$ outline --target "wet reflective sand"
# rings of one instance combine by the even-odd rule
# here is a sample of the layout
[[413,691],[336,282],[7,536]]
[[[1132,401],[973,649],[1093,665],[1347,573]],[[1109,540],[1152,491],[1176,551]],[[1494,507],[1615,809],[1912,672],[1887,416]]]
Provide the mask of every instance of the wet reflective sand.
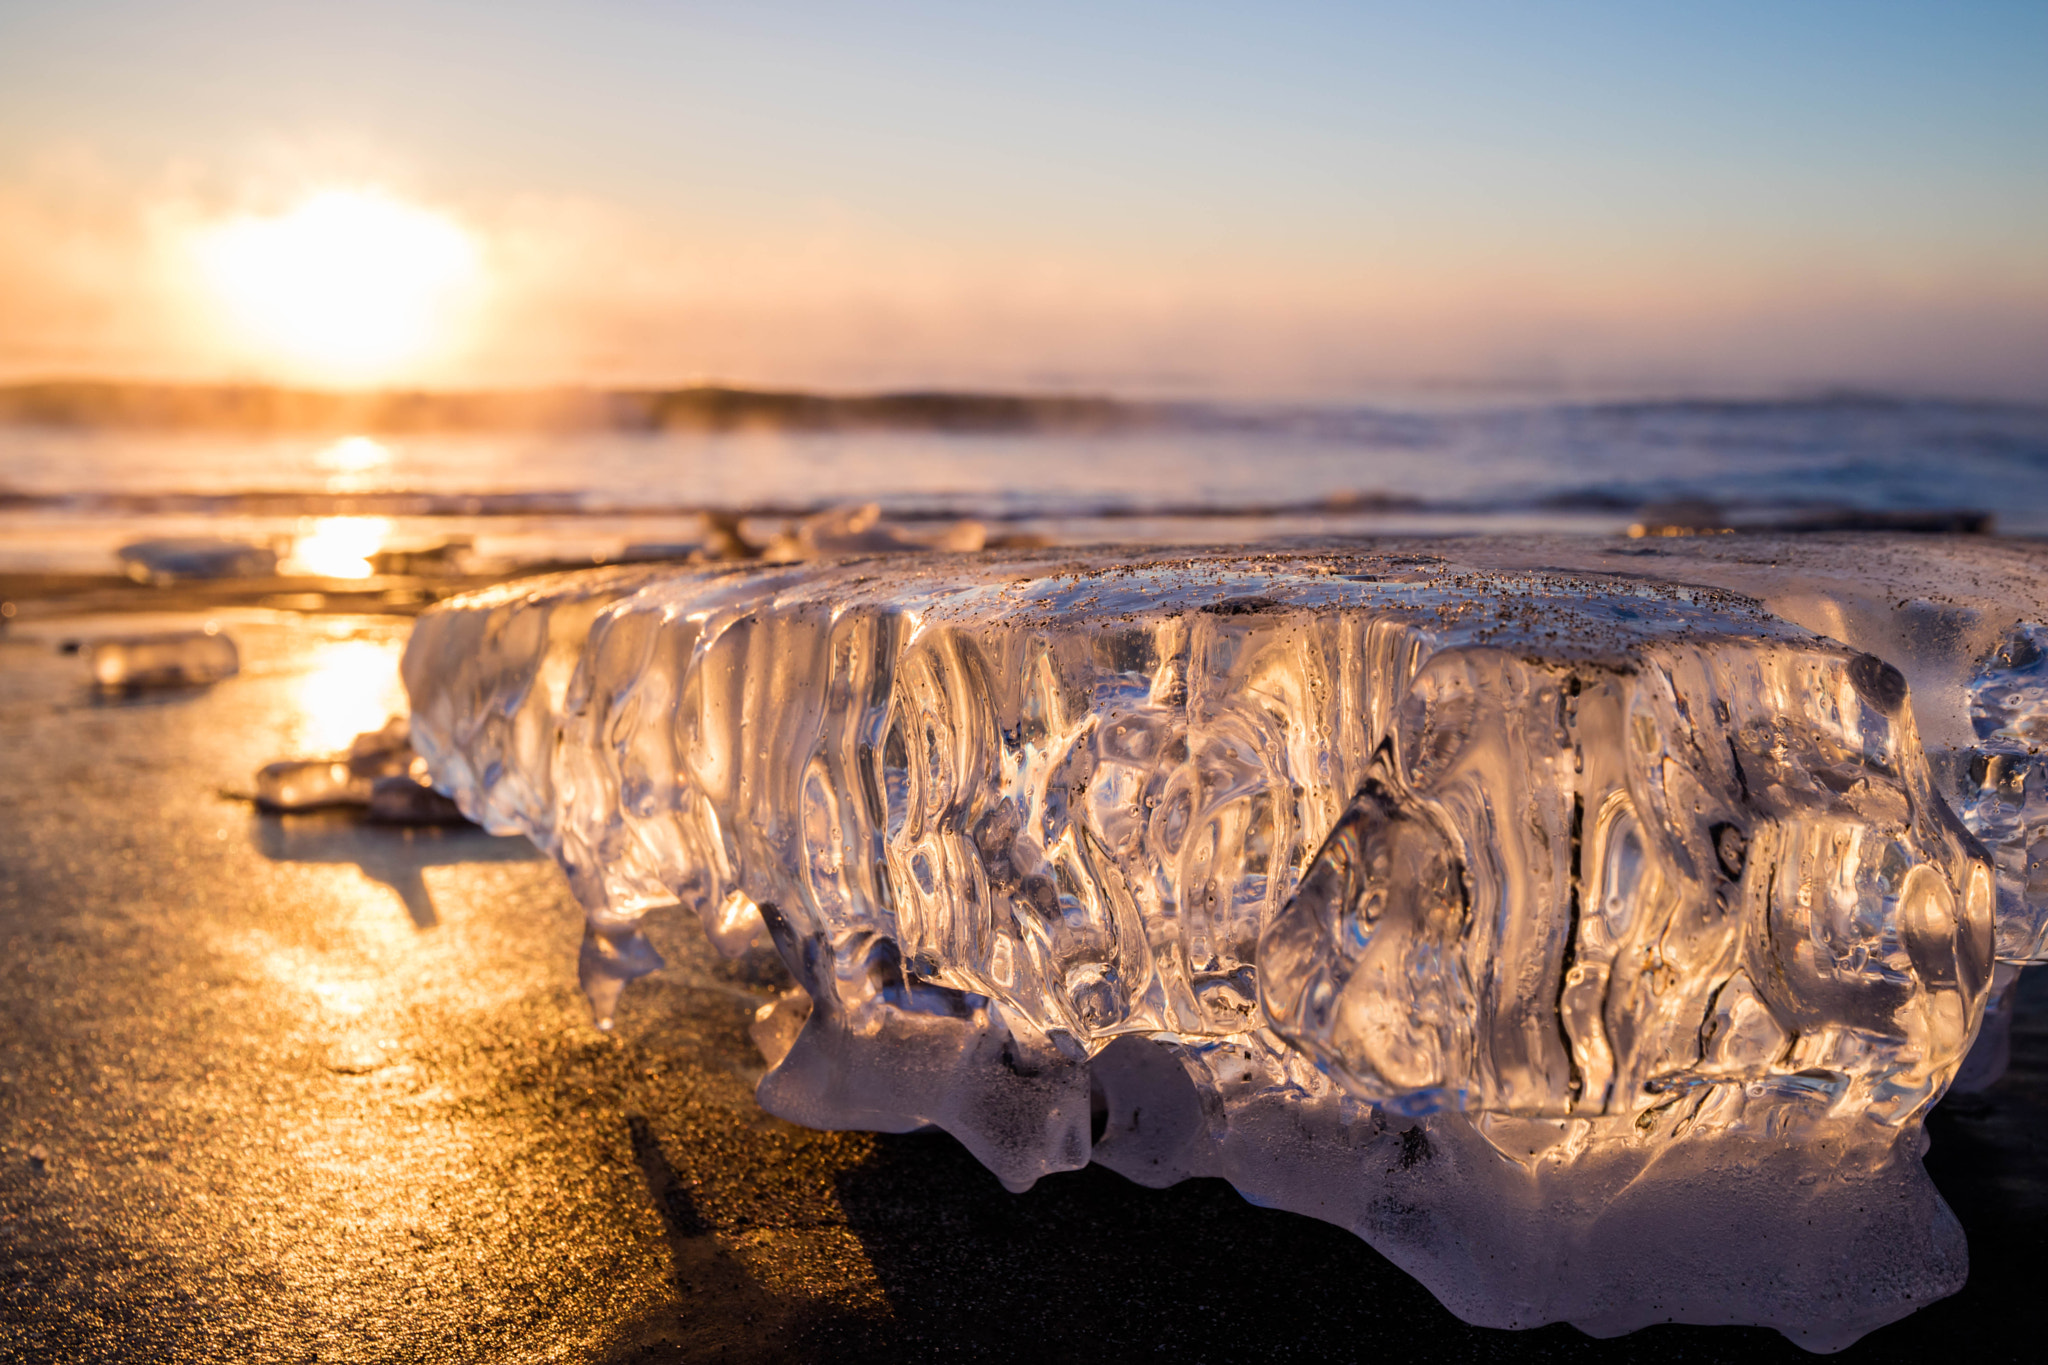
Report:
[[[394,831],[336,816],[262,817],[238,796],[261,763],[340,744],[395,704],[389,671],[408,623],[393,618],[226,615],[244,671],[211,689],[102,701],[55,641],[112,624],[43,619],[0,638],[0,956],[0,1360],[634,1361],[788,1359],[1450,1358],[1805,1359],[1773,1332],[1666,1327],[1599,1344],[1565,1327],[1512,1335],[1466,1328],[1362,1243],[1330,1226],[1249,1206],[1217,1181],[1146,1191],[1100,1169],[1056,1176],[1013,1198],[947,1137],[809,1133],[765,1116],[750,1095],[760,1064],[743,1026],[782,979],[771,960],[723,963],[679,914],[654,931],[671,968],[628,992],[613,1035],[593,1030],[573,979],[581,923],[554,869],[523,844],[474,832]],[[1863,1341],[1847,1359],[2027,1358],[2048,1241],[2048,994],[2035,974],[2007,1080],[1987,1097],[1936,1111],[1929,1167],[1970,1233],[1973,1269],[1967,1290]]]

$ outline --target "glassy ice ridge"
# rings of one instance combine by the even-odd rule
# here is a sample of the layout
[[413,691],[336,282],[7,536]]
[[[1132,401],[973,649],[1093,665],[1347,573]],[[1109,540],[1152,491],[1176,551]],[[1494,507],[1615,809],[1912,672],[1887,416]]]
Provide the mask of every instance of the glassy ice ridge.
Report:
[[[1189,553],[1130,551],[878,559],[775,568],[617,569],[509,585],[442,604],[421,618],[404,662],[415,746],[470,819],[529,837],[557,858],[588,915],[582,979],[605,1022],[625,982],[660,965],[637,926],[645,911],[681,901],[730,952],[764,928],[800,986],[759,1018],[765,1108],[810,1127],[949,1130],[1013,1190],[1094,1159],[1146,1185],[1220,1175],[1253,1200],[1351,1227],[1473,1322],[1514,1328],[1562,1319],[1603,1335],[1662,1321],[1761,1323],[1828,1350],[1961,1285],[1963,1233],[1924,1175],[1921,1120],[1971,1048],[1999,957],[2037,954],[2043,908],[1952,812],[1923,752],[1919,719],[1999,705],[1978,677],[2035,665],[2022,653],[1908,669],[1953,684],[1917,701],[1901,669],[1738,592],[1710,584],[1747,575],[1826,598],[1825,575],[1691,558],[1654,577],[1601,541]],[[1827,570],[1868,587],[1869,541]],[[2040,835],[2037,806],[2009,816]]]

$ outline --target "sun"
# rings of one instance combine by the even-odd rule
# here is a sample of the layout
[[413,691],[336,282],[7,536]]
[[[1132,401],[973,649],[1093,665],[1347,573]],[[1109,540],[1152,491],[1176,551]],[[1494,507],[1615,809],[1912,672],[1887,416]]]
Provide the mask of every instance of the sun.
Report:
[[204,228],[193,244],[203,277],[225,320],[264,364],[323,381],[360,382],[393,378],[446,350],[481,281],[481,260],[475,238],[453,219],[375,190],[331,189],[313,194],[281,215],[236,217]]

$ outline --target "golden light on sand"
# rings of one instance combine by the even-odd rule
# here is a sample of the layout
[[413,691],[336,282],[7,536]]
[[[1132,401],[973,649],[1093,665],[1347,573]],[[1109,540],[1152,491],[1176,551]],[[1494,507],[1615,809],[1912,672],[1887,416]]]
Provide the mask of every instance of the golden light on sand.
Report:
[[328,189],[276,217],[242,216],[203,229],[192,243],[206,283],[231,326],[261,359],[316,379],[347,383],[392,378],[446,347],[482,275],[477,242],[459,223],[378,191]]
[[309,668],[296,690],[303,732],[297,738],[309,753],[341,752],[357,735],[381,728],[391,715],[404,713],[407,704],[397,669],[403,643],[368,639],[341,639],[324,642],[312,655]]
[[392,526],[387,518],[343,516],[302,520],[300,533],[279,568],[281,573],[344,579],[368,578],[374,572],[369,558],[383,548]]

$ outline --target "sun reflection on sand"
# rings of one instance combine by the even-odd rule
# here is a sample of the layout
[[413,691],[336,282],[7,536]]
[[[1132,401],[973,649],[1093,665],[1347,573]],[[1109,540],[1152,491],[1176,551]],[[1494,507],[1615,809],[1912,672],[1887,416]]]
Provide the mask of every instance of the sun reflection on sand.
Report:
[[309,670],[297,686],[295,699],[300,713],[300,743],[309,754],[342,751],[357,735],[380,728],[394,714],[404,714],[408,705],[396,670],[403,646],[401,642],[353,639],[326,642],[314,649]]
[[279,566],[281,573],[344,579],[368,578],[374,572],[369,558],[383,548],[393,526],[388,518],[345,516],[301,519],[300,531],[286,559]]

